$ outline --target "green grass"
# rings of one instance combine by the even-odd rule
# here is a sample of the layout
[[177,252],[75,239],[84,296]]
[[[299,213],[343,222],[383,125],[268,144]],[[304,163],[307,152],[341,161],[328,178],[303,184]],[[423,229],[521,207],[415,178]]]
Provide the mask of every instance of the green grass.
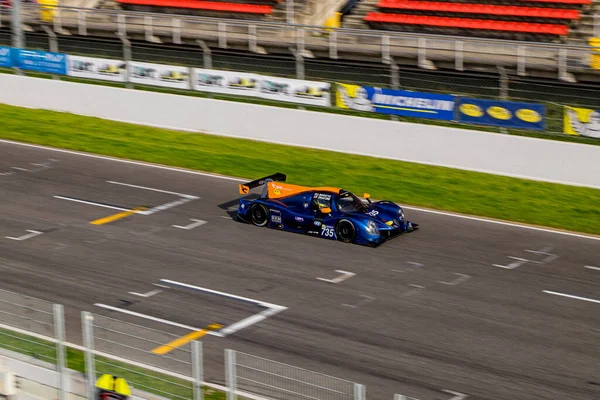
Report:
[[521,222],[595,234],[600,234],[600,190],[560,185],[424,165],[244,140],[166,130],[42,110],[34,110],[0,105],[3,123],[0,127],[0,138],[113,156],[254,179],[277,171],[287,173],[289,181],[299,184],[340,186],[358,193],[368,191],[374,198],[391,200],[406,204]]
[[[194,394],[191,382],[186,381],[123,363],[114,361],[103,357],[95,357],[95,366],[97,376],[108,373],[125,378],[134,388],[172,399],[192,399]],[[0,347],[27,355],[46,362],[56,363],[56,348],[54,344],[40,339],[0,328]],[[66,354],[67,368],[81,372],[85,372],[85,363],[83,351],[67,348]],[[205,400],[225,400],[225,393],[204,387]]]

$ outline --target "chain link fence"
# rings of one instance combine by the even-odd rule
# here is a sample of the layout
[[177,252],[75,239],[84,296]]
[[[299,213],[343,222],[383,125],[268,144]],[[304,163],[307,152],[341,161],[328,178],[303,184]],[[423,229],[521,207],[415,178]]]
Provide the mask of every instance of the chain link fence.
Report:
[[[202,392],[202,357],[200,343],[191,341],[185,344],[160,351],[160,349],[181,338],[182,335],[172,334],[97,314],[83,313],[82,318],[84,326],[84,341],[89,357],[85,363],[89,381],[94,381],[99,375],[108,374],[123,377],[137,389],[173,399],[198,399]],[[148,369],[147,366],[153,366],[154,370]]]
[[304,400],[308,399],[321,400],[365,400],[365,386],[356,383],[263,358],[244,353],[226,349],[225,355],[226,359],[227,379],[229,391],[228,400],[237,399],[236,391],[240,390],[275,400]]
[[45,362],[55,365],[58,373],[57,394],[60,400],[65,400],[66,396],[64,380],[64,373],[66,366],[66,356],[64,344],[65,336],[64,311],[63,306],[35,298],[4,290],[0,290],[0,343],[3,348],[25,354]]

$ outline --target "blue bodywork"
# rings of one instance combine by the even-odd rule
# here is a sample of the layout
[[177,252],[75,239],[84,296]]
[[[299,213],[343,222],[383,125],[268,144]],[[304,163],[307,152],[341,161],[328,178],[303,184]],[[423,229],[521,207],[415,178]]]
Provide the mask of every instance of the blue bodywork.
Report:
[[[272,199],[268,197],[265,189],[259,198],[241,198],[238,205],[237,216],[239,220],[261,226],[298,233],[313,235],[329,239],[365,245],[377,246],[389,239],[417,229],[418,225],[407,221],[402,208],[398,205],[389,201],[380,201],[374,202],[362,200],[353,194],[342,189],[338,191],[314,189],[307,188],[307,190],[287,196]],[[262,210],[266,214],[266,218],[257,220],[252,213]],[[268,183],[268,180],[260,182]]]

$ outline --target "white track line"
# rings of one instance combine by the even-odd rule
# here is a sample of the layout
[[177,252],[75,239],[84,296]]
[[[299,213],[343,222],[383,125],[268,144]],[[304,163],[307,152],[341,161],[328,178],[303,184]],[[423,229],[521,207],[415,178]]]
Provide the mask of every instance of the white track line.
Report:
[[580,300],[596,303],[600,304],[600,300],[592,299],[579,296],[571,295],[563,293],[545,290],[543,290],[544,293],[570,298]]
[[[202,329],[194,327],[163,319],[144,314],[139,313],[107,305],[99,303],[97,303],[93,305],[95,306],[109,310],[123,313],[129,315],[169,325],[193,331],[197,331]],[[208,331],[208,333],[217,336],[222,336],[217,332]]]
[[38,231],[32,230],[28,230],[26,231],[31,233],[27,234],[26,234],[20,237],[10,237],[6,236],[7,239],[15,240],[17,241],[21,241],[29,239],[42,234],[43,233]]
[[211,294],[217,295],[237,300],[246,302],[268,308],[276,309],[283,307],[278,305],[264,302],[248,298],[214,290],[210,289],[179,282],[166,279],[162,279],[159,281],[173,286],[177,286]]
[[584,268],[594,270],[600,270],[600,267],[588,266],[584,266]]
[[123,211],[130,211],[130,209],[107,205],[99,203],[97,203],[89,201],[81,200],[73,198],[54,195],[53,197],[59,199],[66,200],[79,203],[96,206],[106,208],[118,210]]
[[[0,139],[0,143],[3,143],[33,148],[86,157],[122,163],[139,166],[154,168],[195,175],[239,182],[245,182],[249,179],[244,179],[233,177],[202,172],[167,166],[123,159],[75,151],[43,146]],[[441,215],[464,219],[513,227],[574,237],[600,241],[600,236],[591,236],[583,234],[574,233],[555,230],[548,228],[542,228],[516,223],[506,222],[471,216],[408,206],[402,206],[403,208],[432,214]]]
[[142,186],[125,183],[114,181],[107,181],[107,183],[113,184],[130,187],[138,189],[147,190],[162,193],[170,194],[189,199],[198,199],[198,197],[186,194],[179,193],[160,189],[153,188]]

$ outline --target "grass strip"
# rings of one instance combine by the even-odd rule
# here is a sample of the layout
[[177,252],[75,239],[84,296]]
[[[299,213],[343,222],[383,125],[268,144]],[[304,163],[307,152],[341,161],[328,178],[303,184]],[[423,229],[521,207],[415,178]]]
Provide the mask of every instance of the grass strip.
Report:
[[0,105],[3,123],[0,127],[0,138],[143,161],[254,179],[277,171],[286,173],[290,181],[298,184],[340,186],[358,193],[368,191],[375,198],[392,200],[403,204],[412,205],[595,234],[600,234],[600,190],[547,183],[433,166],[325,151],[208,135],[173,131],[63,113]]
[[[96,356],[95,361],[96,374],[98,376],[104,373],[109,373],[126,379],[134,388],[160,396],[172,399],[193,399],[193,388],[191,382],[151,371],[124,363]],[[0,348],[24,354],[48,363],[56,363],[56,346],[52,343],[30,336],[4,329],[0,329]],[[85,372],[85,359],[82,351],[66,347],[67,368],[80,372]],[[204,387],[204,396],[205,400],[225,400],[226,393]]]

